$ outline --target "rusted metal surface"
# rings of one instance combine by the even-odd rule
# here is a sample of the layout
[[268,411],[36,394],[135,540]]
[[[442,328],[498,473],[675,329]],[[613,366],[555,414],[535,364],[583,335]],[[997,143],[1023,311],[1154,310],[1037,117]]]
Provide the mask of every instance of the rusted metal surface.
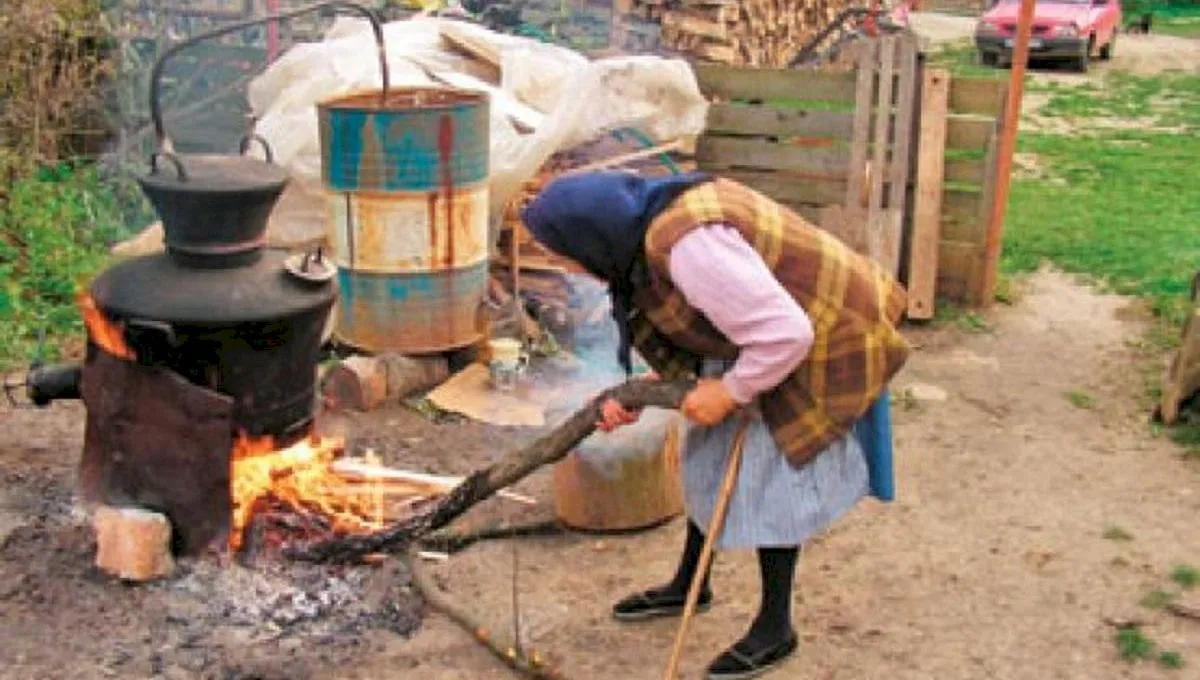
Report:
[[85,501],[116,506],[136,506],[164,513],[173,524],[175,549],[182,554],[197,554],[227,536],[231,515],[229,458],[233,443],[233,398],[192,384],[171,371],[119,359],[92,347],[83,371],[82,392],[87,409],[84,450],[79,473],[80,492]]
[[381,274],[407,272],[443,271],[476,264],[488,258],[487,228],[488,198],[486,187],[456,189],[451,199],[451,210],[444,209],[444,197],[437,191],[421,194],[347,193],[331,196],[329,200],[329,240],[334,250],[333,258],[338,267]]
[[376,92],[342,97],[319,105],[324,184],[329,191],[328,234],[340,277],[336,336],[345,343],[367,351],[436,352],[472,345],[482,335],[479,313],[486,294],[488,243],[489,112],[486,95],[443,88],[422,88],[390,91],[382,105]]
[[480,316],[483,310],[481,296],[461,294],[462,290],[487,290],[487,261],[463,268],[444,272],[376,274],[339,269],[339,287],[342,297],[338,304],[336,337],[347,345],[370,351],[392,351],[416,354],[432,353],[473,344],[482,337],[483,324]]
[[489,165],[489,109],[486,95],[443,88],[408,88],[389,91],[385,107],[381,107],[377,93],[369,93],[337,98],[317,105],[324,184],[333,191],[425,192],[449,183],[452,188],[472,186],[487,181]]

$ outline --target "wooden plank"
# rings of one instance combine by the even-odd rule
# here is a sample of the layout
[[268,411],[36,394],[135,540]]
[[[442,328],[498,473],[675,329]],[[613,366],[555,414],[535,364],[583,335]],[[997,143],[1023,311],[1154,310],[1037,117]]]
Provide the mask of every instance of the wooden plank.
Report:
[[983,245],[943,240],[939,245],[938,255],[939,265],[937,284],[937,298],[958,302],[969,302],[971,295],[972,282],[978,279],[981,274],[980,260],[983,249]]
[[985,115],[997,118],[1002,115],[1008,84],[1003,80],[990,78],[955,76],[951,83],[949,107],[952,113]]
[[949,116],[947,122],[946,147],[958,150],[985,151],[992,139],[996,136],[998,124],[994,117],[974,115],[955,114]]
[[884,169],[888,162],[887,154],[891,129],[893,77],[896,42],[894,36],[880,38],[880,48],[878,92],[875,109],[872,141],[873,155],[869,172],[870,183],[867,218],[867,232],[868,256],[891,270],[885,251],[885,240],[884,233],[890,221],[883,208],[884,186],[887,175]]
[[453,49],[457,50],[483,63],[488,69],[490,78],[494,84],[499,84],[501,79],[501,59],[499,50],[485,40],[472,35],[452,23],[446,22],[439,29],[439,34],[442,40]]
[[[978,219],[984,227],[983,241],[986,245],[989,231],[992,227],[994,204],[997,188],[997,160],[1001,140],[998,133],[990,141],[983,164],[984,170],[984,177],[978,215]],[[990,304],[995,291],[988,288],[995,283],[988,281],[989,267],[997,266],[998,262],[988,263],[986,250],[981,255],[980,267],[977,279],[972,282],[972,299],[975,304],[985,306]],[[998,259],[998,250],[994,256]]]
[[914,109],[918,75],[917,68],[917,49],[915,36],[903,35],[897,38],[897,85],[899,92],[897,96],[893,138],[892,159],[888,168],[889,192],[888,201],[889,223],[885,225],[883,248],[885,265],[894,273],[899,274],[903,234],[904,218],[906,214],[908,183],[911,160]]
[[780,202],[820,205],[839,204],[844,197],[846,181],[841,179],[811,178],[789,173],[760,171],[730,170],[721,175],[745,184],[763,193]]
[[943,189],[941,220],[941,239],[977,243],[982,244],[986,229],[986,221],[980,214],[985,205],[983,192],[958,189]]
[[822,206],[806,204],[789,204],[785,203],[785,205],[797,213],[807,221],[815,225],[820,224],[820,220],[822,215]]
[[693,68],[701,89],[707,96],[728,100],[748,100],[752,101],[786,99],[810,101],[834,101],[850,103],[854,101],[855,87],[853,75],[846,73],[741,67],[718,64],[695,64]]
[[944,173],[946,182],[982,185],[987,175],[987,170],[984,159],[946,159]]
[[845,178],[847,172],[849,155],[846,150],[827,147],[812,148],[752,139],[704,136],[697,142],[696,156],[699,166],[704,170],[751,169],[781,170],[808,174],[833,179]]
[[910,243],[908,275],[908,318],[929,319],[934,316],[938,265],[944,160],[947,132],[947,118],[950,73],[942,69],[927,69],[923,75],[920,130],[913,227]]
[[798,136],[851,140],[853,133],[853,113],[774,108],[769,106],[718,103],[710,106],[706,123],[706,133],[717,133],[783,137]]
[[873,102],[873,81],[878,43],[870,40],[860,52],[857,67],[855,104],[852,138],[852,144],[849,164],[850,174],[845,203],[848,207],[864,207],[868,138],[870,134],[870,115]]

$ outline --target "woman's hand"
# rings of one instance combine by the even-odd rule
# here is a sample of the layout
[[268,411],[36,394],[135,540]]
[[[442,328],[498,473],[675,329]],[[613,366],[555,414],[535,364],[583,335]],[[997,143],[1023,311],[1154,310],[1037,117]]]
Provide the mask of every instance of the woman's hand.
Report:
[[[618,402],[611,398],[606,400],[602,406],[602,419],[595,425],[601,432],[610,432],[620,427],[634,423],[640,418],[641,410],[632,410],[626,409]],[[661,378],[657,373],[650,371],[645,374],[636,377],[635,380],[652,381],[657,381]]]
[[701,426],[710,427],[718,424],[724,420],[737,408],[737,404],[732,397],[725,386],[724,382],[718,379],[706,379],[700,381],[697,385],[685,398],[681,407],[681,412],[691,421]]
[[610,432],[621,427],[635,423],[640,417],[642,411],[625,409],[616,399],[609,398],[603,404],[601,410],[601,420],[596,424],[597,429],[603,432]]

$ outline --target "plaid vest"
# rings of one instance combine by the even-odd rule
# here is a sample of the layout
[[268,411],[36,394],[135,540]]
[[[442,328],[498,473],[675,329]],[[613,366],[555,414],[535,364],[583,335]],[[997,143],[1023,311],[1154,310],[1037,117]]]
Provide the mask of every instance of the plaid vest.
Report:
[[792,374],[758,400],[759,409],[779,448],[793,465],[801,466],[846,434],[879,396],[907,359],[911,349],[897,328],[906,306],[906,292],[878,263],[844,246],[840,240],[756,191],[730,180],[720,179],[687,190],[651,222],[645,240],[646,270],[637,283],[631,322],[636,349],[651,367],[668,379],[695,376],[702,358],[735,358],[739,350],[699,312],[692,308],[670,280],[668,260],[671,247],[690,230],[719,223],[736,229],[764,260],[767,266],[810,317],[815,337],[810,353]]

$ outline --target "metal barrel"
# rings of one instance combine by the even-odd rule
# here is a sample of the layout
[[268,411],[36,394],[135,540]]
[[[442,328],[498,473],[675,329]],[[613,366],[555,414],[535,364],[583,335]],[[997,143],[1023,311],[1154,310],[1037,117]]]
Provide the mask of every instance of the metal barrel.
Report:
[[382,103],[377,92],[346,96],[318,104],[323,181],[328,193],[328,237],[339,272],[339,296],[335,336],[344,343],[371,352],[432,353],[464,347],[479,341],[482,331],[480,313],[487,290],[488,236],[489,103],[485,94],[445,88],[408,88],[390,90]]

